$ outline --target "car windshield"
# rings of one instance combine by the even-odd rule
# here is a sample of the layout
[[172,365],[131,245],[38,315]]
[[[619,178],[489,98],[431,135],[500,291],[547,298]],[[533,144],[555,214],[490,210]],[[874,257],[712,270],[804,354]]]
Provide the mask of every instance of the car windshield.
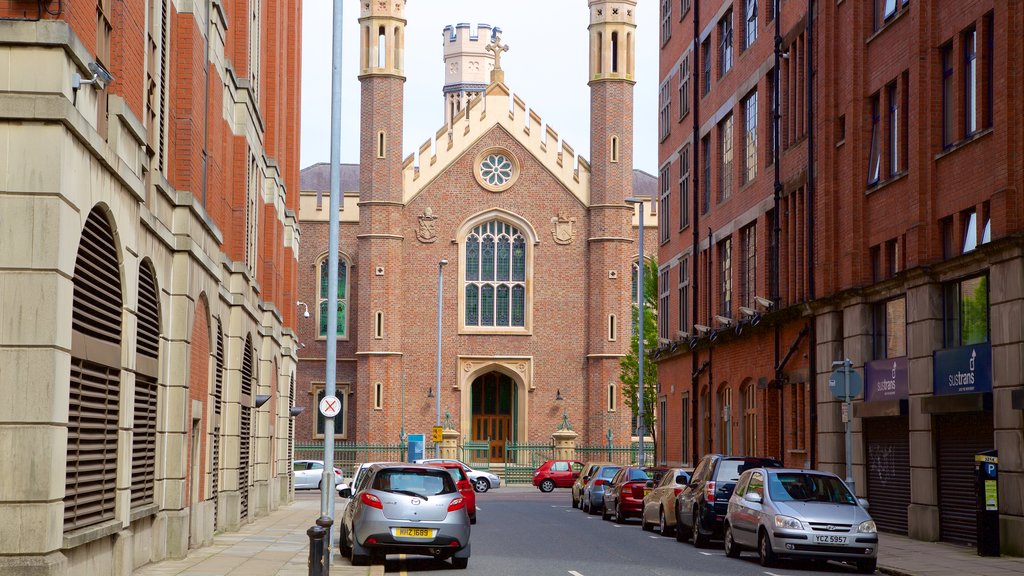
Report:
[[618,467],[606,467],[600,470],[598,477],[604,479],[610,479],[614,477],[618,472],[622,468]]
[[628,472],[628,481],[651,480],[647,472],[641,469],[629,469]]
[[455,484],[451,476],[446,470],[402,469],[383,469],[378,472],[373,481],[372,488],[377,490],[425,497],[456,492]]
[[823,502],[827,503],[855,505],[857,501],[838,477],[817,474],[801,473],[770,473],[768,482],[771,499],[776,502],[787,501]]

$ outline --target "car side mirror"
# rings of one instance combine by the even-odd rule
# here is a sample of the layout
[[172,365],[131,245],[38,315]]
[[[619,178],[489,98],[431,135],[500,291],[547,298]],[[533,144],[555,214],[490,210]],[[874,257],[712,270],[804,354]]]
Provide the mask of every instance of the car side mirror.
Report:
[[340,490],[339,491],[339,496],[342,498],[348,499],[352,497],[352,492],[351,488],[347,487]]
[[590,480],[590,476],[583,476],[583,479],[582,479],[584,483],[588,482]]
[[756,492],[751,492],[746,493],[743,497],[746,501],[753,503],[762,503],[762,498],[760,494]]
[[867,499],[863,498],[858,498],[858,500],[857,500],[861,507],[865,509],[866,511],[869,507],[869,502]]

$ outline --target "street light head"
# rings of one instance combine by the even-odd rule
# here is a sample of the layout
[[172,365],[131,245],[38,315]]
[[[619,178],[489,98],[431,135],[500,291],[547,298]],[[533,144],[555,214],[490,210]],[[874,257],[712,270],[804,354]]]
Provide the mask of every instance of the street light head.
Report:
[[645,201],[641,198],[630,197],[625,199],[625,203],[630,204],[641,204]]
[[448,260],[444,259],[443,259],[438,262],[439,266],[444,266],[448,264]]

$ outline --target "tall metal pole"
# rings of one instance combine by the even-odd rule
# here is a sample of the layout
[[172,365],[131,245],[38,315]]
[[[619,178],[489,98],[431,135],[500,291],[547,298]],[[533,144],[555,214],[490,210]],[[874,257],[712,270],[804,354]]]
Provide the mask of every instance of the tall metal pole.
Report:
[[[333,11],[333,50],[332,73],[330,176],[328,279],[325,393],[326,398],[336,396],[337,330],[337,299],[339,252],[339,217],[342,196],[340,175],[342,47],[343,0],[334,0]],[[324,417],[324,469],[321,484],[321,516],[333,519],[335,511],[335,494],[334,455],[335,423],[333,417]],[[326,547],[331,547],[332,537],[328,531]]]
[[850,393],[850,375],[852,363],[851,359],[844,359],[843,364],[844,374],[845,434],[846,464],[846,482],[852,492],[856,495],[856,493],[852,471],[852,407]]
[[638,422],[637,426],[638,446],[638,453],[637,464],[643,467],[645,458],[644,447],[645,426],[644,415],[645,398],[644,389],[644,300],[644,272],[645,266],[644,243],[644,205],[642,199],[627,198],[626,202],[631,205],[639,206],[639,260],[637,285],[638,329],[638,390],[637,394],[638,400],[637,408]]
[[[438,290],[437,313],[437,343],[436,366],[436,426],[441,426],[441,362],[442,340],[442,305],[443,283],[443,267],[448,263],[447,259],[438,261]],[[435,442],[435,458],[440,458],[440,445]]]

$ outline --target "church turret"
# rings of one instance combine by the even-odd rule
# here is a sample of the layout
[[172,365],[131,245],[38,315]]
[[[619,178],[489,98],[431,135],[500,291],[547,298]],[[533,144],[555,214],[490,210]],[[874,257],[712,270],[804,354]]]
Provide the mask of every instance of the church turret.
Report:
[[391,296],[401,292],[402,251],[403,231],[401,224],[403,192],[403,100],[404,82],[405,0],[361,2],[360,25],[360,61],[361,103],[359,221],[357,260],[356,319],[361,328],[356,331],[358,364],[357,388],[352,396],[356,411],[362,415],[357,422],[357,436],[375,441],[393,441],[400,436],[399,425],[383,416],[394,406],[384,406],[384,397],[395,398],[393,391],[399,384],[403,329],[399,300]]
[[[468,103],[472,97],[481,93],[485,90],[490,81],[490,74],[494,67],[495,55],[486,49],[492,33],[492,27],[487,24],[478,24],[476,34],[472,33],[471,25],[467,23],[460,23],[455,26],[445,26],[443,33],[443,50],[445,69],[445,81],[443,90],[445,102],[445,123],[450,125],[452,120]],[[499,28],[493,28],[493,32],[500,32]]]

